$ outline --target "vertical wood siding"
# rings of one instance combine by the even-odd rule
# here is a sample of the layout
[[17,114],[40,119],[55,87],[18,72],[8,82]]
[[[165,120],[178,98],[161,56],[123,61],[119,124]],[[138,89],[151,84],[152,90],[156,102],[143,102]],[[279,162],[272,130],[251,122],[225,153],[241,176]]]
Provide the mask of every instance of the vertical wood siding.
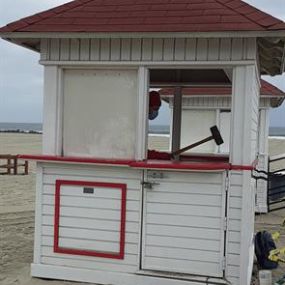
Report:
[[41,45],[41,60],[44,61],[189,61],[222,61],[245,60],[250,60],[255,59],[256,55],[255,39],[239,38],[219,39],[175,38],[155,39],[149,38],[125,39],[115,38],[113,39],[43,39]]
[[[201,109],[214,109],[221,108],[230,109],[231,107],[231,97],[229,96],[227,97],[199,97],[183,98],[182,103],[183,108],[188,109],[186,108],[192,109],[193,107]],[[171,98],[170,103],[170,107],[172,107],[173,100]]]
[[[74,167],[66,166],[54,166],[43,166],[42,207],[42,241],[40,255],[40,264],[66,266],[75,267],[85,269],[94,269],[106,271],[125,272],[133,272],[137,271],[138,261],[139,245],[141,192],[140,185],[141,171],[133,171],[120,168],[101,168],[81,166]],[[62,180],[72,180],[117,183],[127,184],[126,238],[125,249],[125,256],[123,260],[56,253],[53,252],[54,220],[54,207],[55,181],[59,179]],[[61,195],[61,209],[59,245],[65,247],[73,247],[81,249],[93,248],[104,251],[114,252],[118,251],[118,246],[119,231],[115,229],[119,227],[120,212],[118,208],[121,202],[119,192],[111,191],[107,193],[102,189],[97,191],[97,198],[95,199],[87,195],[85,199],[79,197],[77,192],[72,193],[63,187]],[[96,217],[96,220],[85,218],[88,216]]]

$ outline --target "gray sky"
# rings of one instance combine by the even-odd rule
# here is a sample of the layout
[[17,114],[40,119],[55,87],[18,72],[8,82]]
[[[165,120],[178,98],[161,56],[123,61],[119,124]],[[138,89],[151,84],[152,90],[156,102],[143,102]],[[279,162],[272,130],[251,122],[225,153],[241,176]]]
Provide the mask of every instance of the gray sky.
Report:
[[[42,122],[42,110],[43,68],[38,64],[39,56],[37,53],[31,51],[4,41],[0,39],[0,122]],[[70,1],[68,0],[0,0],[0,26],[3,26],[10,22],[59,5]],[[285,0],[245,0],[249,3],[264,11],[277,17],[285,21]],[[281,126],[285,127],[285,102],[280,108],[276,109],[271,112],[271,126]],[[285,91],[285,75],[272,78],[266,77],[265,79],[269,81]],[[156,123],[163,123],[167,115],[167,112],[162,112],[162,119]]]

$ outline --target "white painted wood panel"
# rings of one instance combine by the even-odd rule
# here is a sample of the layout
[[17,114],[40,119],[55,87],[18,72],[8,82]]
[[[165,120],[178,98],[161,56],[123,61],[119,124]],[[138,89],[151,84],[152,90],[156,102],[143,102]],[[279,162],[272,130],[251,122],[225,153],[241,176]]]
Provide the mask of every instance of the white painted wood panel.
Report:
[[[223,226],[223,221],[225,213],[225,202],[223,181],[224,177],[222,173],[212,173],[209,175],[201,173],[162,173],[162,178],[155,178],[154,172],[148,172],[149,180],[156,182],[151,189],[145,189],[143,239],[143,256],[142,263],[143,269],[155,270],[193,274],[205,274],[204,270],[207,266],[207,275],[212,276],[222,276],[223,239],[224,237]],[[199,178],[200,184],[195,183]],[[214,184],[210,185],[213,180]]]
[[[63,151],[65,156],[97,157],[123,159],[135,159],[135,153],[136,108],[137,100],[137,70],[106,70],[65,70],[64,75],[63,143]],[[76,114],[80,115],[80,121],[76,115]]]
[[152,270],[164,271],[166,267],[167,269],[168,267],[171,271],[180,272],[185,272],[189,271],[189,267],[190,268],[192,272],[201,272],[201,268],[203,267],[205,273],[205,267],[207,272],[206,274],[211,274],[211,272],[216,272],[220,270],[220,266],[215,263],[207,262],[206,261],[202,262],[195,260],[192,261],[188,259],[189,260],[176,259],[157,257],[148,257],[150,256],[146,257],[145,262],[152,265]]
[[[90,199],[87,198],[83,199],[79,202],[77,198],[78,197],[66,197],[62,203],[63,206],[85,207],[94,207],[102,209],[112,209],[115,207],[119,207],[120,203],[120,200],[112,200],[102,199],[98,200]],[[43,204],[48,205],[54,205],[54,196],[52,195],[43,195]],[[127,210],[134,210],[138,209],[139,205],[139,201],[128,201],[127,206]]]
[[[45,265],[32,264],[32,276],[36,277],[49,278],[59,279],[64,280],[70,280],[82,282],[87,282],[94,283],[94,279],[99,284],[105,284],[126,285],[142,285],[146,284],[153,285],[161,284],[168,285],[200,285],[204,283],[211,285],[216,284],[224,285],[228,283],[222,280],[204,277],[194,276],[189,280],[185,280],[181,278],[167,278],[167,275],[156,275],[152,276],[143,274],[130,274],[122,272],[113,272],[109,270],[107,275],[106,271],[93,269],[89,269],[77,268],[73,266],[60,266],[54,265],[54,266],[45,264]],[[114,284],[114,279],[116,281]]]
[[70,47],[69,51],[70,53],[70,57],[69,55],[70,60],[75,60],[75,61],[80,59],[80,40],[76,39],[71,39],[70,42]]
[[[60,210],[62,216],[67,217],[83,218],[88,217],[95,217],[98,219],[106,219],[111,220],[120,221],[120,210],[106,209],[98,209],[90,208],[76,207],[76,209],[73,208],[75,207],[69,206],[62,206]],[[139,213],[138,213],[134,211],[128,211],[126,217],[128,221],[139,222]],[[43,208],[43,214],[50,215],[54,214],[54,207],[49,205],[44,205]]]
[[77,260],[64,258],[50,257],[44,257],[46,256],[42,257],[42,264],[46,264],[55,265],[63,267],[77,268],[82,269],[101,270],[107,274],[109,273],[106,273],[110,271],[113,272],[119,272],[134,273],[136,270],[136,266],[132,265],[128,265],[124,264],[123,266],[118,267],[118,265],[114,264],[107,264],[103,262],[98,262],[93,262],[82,260]]
[[136,267],[132,265],[126,265],[126,263],[123,267],[119,268],[116,264],[107,264],[103,262],[92,262],[80,260],[76,260],[64,258],[42,257],[42,263],[45,264],[57,265],[62,266],[74,267],[82,269],[82,268],[87,269],[93,269],[101,270],[105,272],[107,271],[116,272],[126,272],[130,273],[135,271]]
[[223,60],[227,61],[238,60],[254,60],[256,57],[256,46],[255,39],[229,38],[220,39],[194,38],[135,38],[131,39],[125,38],[104,38],[100,39],[72,39],[69,46],[57,44],[62,40],[56,39],[51,39],[43,40],[41,47],[41,59],[44,61],[58,60],[65,61],[72,60],[76,61],[80,60],[85,61],[99,60],[104,61],[181,61],[187,60],[196,61],[214,61]]
[[[84,177],[88,176],[91,177],[110,178],[119,179],[119,181],[126,180],[131,180],[137,182],[138,176],[138,171],[125,167],[113,167],[107,166],[101,165],[103,166],[94,165],[90,166],[90,165],[83,164],[79,166],[77,165],[50,163],[44,166],[43,173],[46,174],[52,174],[55,178],[59,175],[64,175],[68,176],[76,174],[79,177]],[[140,184],[135,184],[138,185]]]
[[112,271],[114,271],[116,267],[118,271],[119,269],[124,270],[122,267],[129,266],[133,266],[136,264],[137,260],[137,255],[135,254],[130,254],[126,255],[124,259],[120,261],[120,264],[124,266],[119,266],[115,263],[119,263],[115,260],[109,259],[97,259],[93,257],[87,256],[76,256],[76,260],[73,255],[69,255],[56,253],[53,252],[53,247],[51,246],[42,246],[42,259],[47,257],[51,257],[59,259],[62,259],[62,261],[73,259],[71,260],[85,261],[89,263],[95,263],[93,264],[98,265],[100,264],[106,268],[105,270],[109,270],[107,266],[111,266],[113,267]]
[[[62,266],[69,266],[73,268],[102,270],[110,272],[124,272],[133,273],[137,271],[138,267],[139,239],[141,202],[140,199],[141,188],[140,181],[142,173],[141,170],[130,170],[123,168],[100,166],[44,164],[43,171],[42,187],[41,238],[41,248],[38,254],[38,263]],[[127,184],[127,199],[125,249],[125,255],[123,260],[116,260],[116,259],[58,253],[53,252],[54,226],[55,181],[59,179],[64,180],[106,182],[119,183],[123,183]],[[112,253],[119,252],[121,207],[121,190],[117,189],[94,186],[94,194],[83,194],[83,186],[69,186],[63,185],[61,189],[59,231],[59,247],[81,250],[87,250]],[[130,190],[128,182],[132,188]]]
[[209,96],[204,96],[202,97],[200,96],[188,98],[190,97],[184,96],[182,100],[182,104],[184,109],[194,109],[192,108],[198,109],[211,110],[219,108],[231,109],[231,98],[229,97],[224,98],[218,97],[210,97],[211,95],[210,93]]
[[147,244],[151,247],[151,246],[158,247],[174,248],[189,249],[195,250],[200,247],[201,247],[206,251],[215,251],[220,245],[220,241],[218,240],[215,241],[211,240],[207,240],[203,239],[203,240],[192,239],[190,244],[189,242],[189,238],[174,237],[172,238],[160,236],[159,237],[155,236],[148,235],[146,241]]
[[90,48],[90,59],[91,61],[95,61],[100,59],[100,40],[98,39],[91,39]]
[[[87,250],[95,250],[99,252],[118,252],[120,247],[119,246],[119,242],[113,242],[96,239],[94,240],[90,240],[86,238],[82,238],[78,239],[73,237],[59,237],[59,241],[60,245],[64,248],[69,248]],[[137,254],[138,250],[138,244],[134,244],[128,243],[125,247],[125,253],[128,254]],[[43,237],[43,241],[42,242],[43,246],[53,246],[53,238],[51,237]]]
[[[60,236],[65,237],[72,236],[76,238],[84,238],[89,239],[98,238],[99,240],[110,241],[114,242],[118,240],[119,236],[119,233],[114,231],[109,231],[86,229],[82,229],[79,231],[72,227],[61,227],[59,234]],[[127,233],[126,236],[126,240],[129,244],[130,243],[138,244],[138,234],[134,233]],[[51,226],[43,226],[42,229],[42,234],[45,236],[49,236],[53,237],[54,233],[54,228]]]

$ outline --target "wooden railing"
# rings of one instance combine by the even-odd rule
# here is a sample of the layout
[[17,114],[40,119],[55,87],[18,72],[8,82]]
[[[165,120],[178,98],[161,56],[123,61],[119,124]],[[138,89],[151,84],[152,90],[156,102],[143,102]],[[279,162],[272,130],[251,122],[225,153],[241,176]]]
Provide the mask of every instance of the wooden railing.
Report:
[[[17,155],[5,154],[0,154],[0,174],[3,175],[15,175],[19,174],[28,175],[29,167],[28,161],[24,160],[19,160]],[[19,168],[22,168],[22,171],[19,172]]]

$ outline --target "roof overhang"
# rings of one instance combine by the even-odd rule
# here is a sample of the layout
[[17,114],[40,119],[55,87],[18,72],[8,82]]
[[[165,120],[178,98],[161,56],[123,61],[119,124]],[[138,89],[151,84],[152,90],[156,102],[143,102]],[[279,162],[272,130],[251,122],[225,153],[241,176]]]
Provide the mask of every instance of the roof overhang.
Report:
[[39,38],[37,39],[46,38],[151,38],[193,38],[197,37],[202,38],[248,38],[269,37],[285,38],[285,30],[278,30],[274,31],[236,31],[202,32],[137,32],[0,32],[0,36],[3,38]]

